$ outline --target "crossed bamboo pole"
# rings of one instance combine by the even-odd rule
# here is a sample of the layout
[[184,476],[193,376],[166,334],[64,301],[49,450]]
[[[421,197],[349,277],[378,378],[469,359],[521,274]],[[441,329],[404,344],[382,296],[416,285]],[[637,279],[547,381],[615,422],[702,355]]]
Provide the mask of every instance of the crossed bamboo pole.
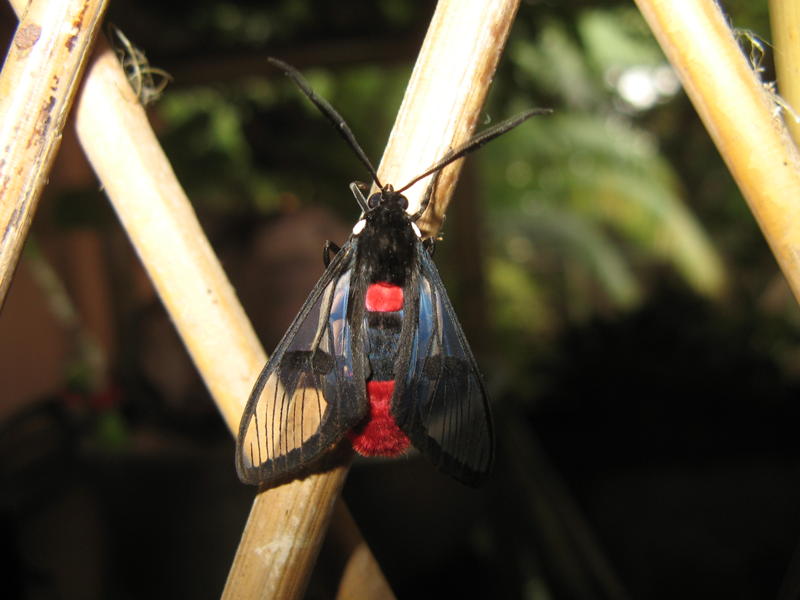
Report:
[[[75,112],[80,140],[230,428],[235,430],[241,407],[265,357],[183,193],[111,51],[100,43]],[[800,300],[800,233],[797,222],[800,193],[800,160],[769,95],[740,52],[721,13],[713,0],[636,0],[639,7],[673,65],[759,223],[796,297]],[[59,141],[62,127],[106,3],[102,0],[56,2],[51,0],[11,1],[22,19],[0,79],[0,302],[4,298]],[[518,3],[511,1],[475,8],[478,3],[444,0],[439,3],[379,171],[384,181],[401,181],[470,135]],[[225,597],[290,598],[301,596],[346,471],[345,467],[258,495],[224,591]],[[374,597],[390,597],[391,593],[363,541],[356,537],[357,572],[344,572],[339,597],[363,597],[371,589]],[[459,169],[456,164],[441,178],[439,199],[427,228],[436,230]],[[779,67],[781,88],[797,87],[796,69]],[[773,22],[776,41],[789,25]],[[411,204],[418,201],[419,190],[408,193]],[[67,10],[54,18],[54,6]]]
[[4,302],[37,205],[59,147],[63,129],[106,7],[107,0],[71,0],[67,2],[48,0],[15,0],[11,3],[20,20],[0,74],[0,228],[0,308]]
[[714,0],[696,0],[681,2],[666,0],[635,0],[664,52],[677,72],[688,95],[752,211],[796,298],[800,302],[800,157],[771,96],[737,45],[728,23]]
[[[235,431],[242,404],[265,357],[201,229],[198,222],[112,52],[101,39],[76,110],[76,129],[85,151],[183,339],[230,428]],[[398,123],[380,172],[386,181],[395,181],[397,165],[403,165],[402,156],[416,156],[419,162],[410,164],[417,172],[469,136],[475,124],[517,7],[517,0],[486,6],[473,5],[469,11],[453,2],[440,2]],[[223,595],[227,597],[290,598],[302,594],[347,470],[345,466],[261,493],[256,499]],[[353,524],[349,528],[353,558],[344,569],[339,597],[363,597],[367,588],[377,597],[391,597],[391,592]],[[454,165],[440,181],[437,205],[448,201],[459,166]],[[60,133],[39,132],[38,141],[54,155]],[[37,198],[50,165],[39,170]],[[419,189],[408,192],[410,203],[418,202]],[[17,236],[17,258],[25,232]],[[2,273],[8,283],[13,265]],[[26,213],[28,224],[33,214],[32,205]],[[8,194],[3,206],[13,207]],[[475,35],[463,37],[470,27]],[[342,520],[352,523],[345,511]],[[461,38],[461,44],[446,43]]]
[[[40,194],[47,179],[71,103],[79,87],[81,72],[86,68],[86,77],[75,108],[76,128],[82,146],[231,431],[237,431],[239,417],[253,381],[266,357],[231,287],[200,226],[189,201],[178,182],[115,55],[103,39],[99,39],[92,59],[89,54],[106,1],[72,0],[66,4],[57,0],[35,0],[29,5],[15,0],[11,2],[21,21],[0,80],[3,154],[0,160],[0,223],[3,233],[0,251],[0,292],[5,296]],[[314,477],[296,486],[282,486],[274,511],[249,522],[247,531],[257,531],[253,538],[265,548],[274,540],[260,538],[258,528],[264,521],[283,524],[282,536],[300,536],[303,525],[316,524],[315,539],[323,536],[329,511],[319,511],[314,495],[324,491],[331,507],[339,495],[330,491],[340,485],[334,478]],[[375,597],[391,597],[391,590],[344,506],[341,510],[350,542],[340,546],[351,552],[345,564],[341,589],[346,595],[357,580],[350,565],[356,564],[361,577],[369,577],[378,593]],[[286,505],[306,520],[294,529],[283,519]],[[290,561],[285,568],[303,571]]]
[[800,123],[793,117],[800,116],[800,2],[788,0],[770,0],[769,7],[774,53],[774,59],[778,81],[778,92],[785,101],[793,108],[795,115],[784,118],[796,145],[800,145]]
[[[476,123],[518,6],[518,0],[506,0],[490,2],[465,2],[461,0],[441,0],[438,4],[424,41],[378,171],[382,182],[407,181],[433,163],[450,148],[469,138]],[[278,496],[286,486],[264,491],[257,497],[228,578],[223,598],[298,598],[303,592],[326,527],[328,514],[346,473],[346,468],[291,484],[297,488],[309,487],[309,493],[298,498],[302,505],[284,505],[291,518],[302,519],[313,515],[317,520],[299,535],[292,535],[274,515]],[[453,190],[461,161],[444,170],[439,180],[433,214],[441,216]],[[420,183],[406,192],[411,212],[419,203],[426,184]],[[435,231],[437,222],[429,220],[419,226]],[[355,595],[341,593],[341,597],[364,598],[357,586]],[[324,483],[327,487],[316,490],[310,488]],[[269,540],[269,550],[265,552],[264,540]]]

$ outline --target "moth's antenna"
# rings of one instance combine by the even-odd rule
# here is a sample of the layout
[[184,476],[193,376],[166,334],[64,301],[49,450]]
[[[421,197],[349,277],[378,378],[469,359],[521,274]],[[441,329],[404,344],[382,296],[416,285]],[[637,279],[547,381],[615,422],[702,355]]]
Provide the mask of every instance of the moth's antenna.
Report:
[[276,58],[268,57],[267,61],[281,70],[294,81],[294,82],[307,97],[334,126],[340,134],[354,151],[359,159],[366,167],[379,188],[383,189],[376,171],[345,121],[339,114],[326,100],[315,93],[305,78],[292,66]]
[[553,113],[551,109],[534,108],[519,114],[478,133],[456,149],[449,152],[424,172],[396,191],[397,193],[401,193],[420,180],[442,169],[454,161],[476,150],[488,142],[511,130],[533,116]]

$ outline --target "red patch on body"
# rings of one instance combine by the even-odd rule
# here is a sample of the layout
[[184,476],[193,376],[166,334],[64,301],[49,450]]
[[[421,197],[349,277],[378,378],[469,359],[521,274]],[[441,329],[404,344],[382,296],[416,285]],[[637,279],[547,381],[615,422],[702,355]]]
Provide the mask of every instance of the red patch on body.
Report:
[[364,456],[398,456],[407,450],[411,444],[408,437],[397,425],[390,411],[391,400],[394,389],[394,381],[367,381],[367,395],[370,405],[369,415],[365,424],[358,426],[347,434],[355,451]]
[[402,310],[403,304],[403,289],[393,284],[385,282],[379,282],[370,285],[367,290],[366,297],[366,309],[371,312],[393,312]]

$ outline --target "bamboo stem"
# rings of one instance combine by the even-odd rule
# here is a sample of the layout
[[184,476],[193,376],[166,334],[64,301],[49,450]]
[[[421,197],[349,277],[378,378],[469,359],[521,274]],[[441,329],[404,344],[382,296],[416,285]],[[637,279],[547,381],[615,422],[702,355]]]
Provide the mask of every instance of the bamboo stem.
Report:
[[265,354],[199,223],[188,198],[177,180],[113,51],[102,39],[98,44],[98,52],[90,67],[76,112],[76,128],[81,144],[139,255],[230,430],[236,433],[240,416],[254,380],[265,360]]
[[[506,0],[490,2],[467,2],[455,0],[441,0],[438,4],[421,49],[378,171],[383,183],[392,183],[397,187],[405,184],[439,159],[450,149],[467,140],[473,132],[519,4],[518,0]],[[439,230],[463,161],[459,160],[442,171],[439,178],[436,197],[418,224],[423,231],[432,234]],[[409,200],[410,212],[416,212],[429,179],[413,185],[405,194]]]
[[[238,421],[253,383],[266,358],[250,324],[204,234],[189,201],[178,182],[113,51],[102,39],[87,75],[76,113],[76,128],[83,147],[191,355],[232,433],[238,431]],[[309,570],[347,469],[343,468],[278,488],[257,497],[243,535],[262,562],[254,568],[259,572],[264,562],[291,572],[299,564],[305,573]],[[372,574],[380,574],[379,566],[373,565]]]
[[800,203],[800,157],[781,120],[774,117],[772,100],[746,61],[716,3],[709,0],[686,0],[680,3],[669,0],[635,0],[668,58],[679,74],[685,89],[748,203],[796,297],[800,302]]
[[0,231],[0,307],[5,299],[40,196],[59,146],[64,125],[99,24],[107,4],[106,0],[33,0],[28,4],[22,0],[15,0],[12,5],[16,13],[22,16],[0,75]]
[[[800,114],[800,3],[795,0],[770,0],[769,5],[770,17],[774,50],[774,59],[776,68],[778,84],[778,91],[781,96],[797,114]],[[800,146],[800,125],[792,116],[787,114],[784,119],[796,145]]]
[[353,535],[352,531],[359,532],[358,528],[343,503],[339,501],[335,508],[327,540],[336,546],[336,556],[347,556],[348,560],[342,564],[342,569],[339,575],[339,584],[335,600],[360,600],[364,598],[384,599],[388,600],[394,597],[393,593],[380,570],[376,574],[375,569],[378,565],[372,557],[369,548],[360,535]]
[[[383,182],[403,184],[439,158],[449,148],[468,138],[473,129],[518,6],[518,0],[507,0],[492,2],[464,2],[460,0],[441,0],[438,4],[415,67],[379,170]],[[254,542],[246,533],[241,542],[223,594],[223,598],[297,598],[303,591],[324,529],[316,531],[317,537],[275,538],[268,546]],[[440,179],[433,228],[438,227],[447,201],[454,186],[460,165],[455,163]],[[280,487],[262,493],[253,508],[251,520],[261,511],[277,511],[270,497],[284,488]],[[407,193],[411,205],[418,204],[425,184],[413,186]],[[302,504],[313,510],[327,510],[332,506],[324,496],[324,502]],[[306,544],[314,553],[301,554],[297,551],[297,544]],[[363,597],[362,593],[339,590],[342,597]],[[314,487],[316,479],[312,478],[300,484]],[[347,581],[358,579],[349,575]]]
[[[77,114],[77,127],[80,140],[167,307],[229,426],[235,431],[243,404],[256,373],[263,364],[264,356],[196,220],[187,198],[178,184],[112,52],[104,44],[88,76]],[[264,492],[255,502],[224,594],[228,597],[295,597],[302,593],[346,470],[342,468]],[[475,108],[465,113],[469,125],[452,129],[453,140],[442,144],[443,149],[467,137],[478,111],[476,98],[482,102],[507,29],[517,3],[509,2],[514,10],[504,13],[506,28],[476,13],[469,29],[478,32],[486,28],[503,33],[489,37],[480,57],[446,54],[441,51],[452,42],[431,44],[443,57],[433,64],[475,62],[483,67],[472,73],[478,92],[462,90]],[[442,2],[436,14],[442,19],[458,11],[456,2]],[[448,32],[458,40],[466,33],[462,30]],[[380,573],[373,561],[369,571]]]

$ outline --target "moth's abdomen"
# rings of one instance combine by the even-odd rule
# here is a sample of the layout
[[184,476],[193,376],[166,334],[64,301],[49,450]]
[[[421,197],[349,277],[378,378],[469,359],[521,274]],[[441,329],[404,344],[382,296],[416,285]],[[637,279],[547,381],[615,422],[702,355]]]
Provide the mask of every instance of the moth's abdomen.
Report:
[[403,289],[399,286],[384,282],[379,282],[370,285],[367,290],[365,303],[367,312],[388,313],[402,311],[404,298],[403,293]]
[[348,436],[355,451],[364,456],[397,456],[404,453],[410,447],[410,440],[406,435],[397,425],[391,414],[391,401],[394,389],[394,380],[387,381],[368,381],[366,385],[369,404],[369,415],[365,422],[351,430]]
[[397,425],[392,415],[391,406],[395,383],[394,368],[402,325],[404,296],[402,287],[384,282],[370,284],[365,297],[366,317],[366,352],[370,370],[366,384],[366,391],[369,404],[369,414],[363,423],[352,430],[348,435],[354,449],[364,456],[396,456],[406,451],[410,445],[410,439]]

